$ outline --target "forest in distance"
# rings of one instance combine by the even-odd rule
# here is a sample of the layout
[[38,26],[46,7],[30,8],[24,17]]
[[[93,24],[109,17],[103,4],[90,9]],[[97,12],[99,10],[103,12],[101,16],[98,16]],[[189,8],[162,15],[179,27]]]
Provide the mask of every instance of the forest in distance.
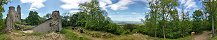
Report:
[[[124,21],[126,22],[119,21],[115,21],[109,16],[107,15],[111,13],[111,12],[107,10],[105,10],[100,6],[101,0],[89,0],[88,2],[80,3],[78,7],[80,11],[72,13],[68,12],[58,12],[62,10],[55,11],[48,13],[45,15],[39,15],[39,12],[34,10],[29,10],[27,14],[29,15],[25,18],[21,19],[21,15],[20,17],[20,21],[13,22],[12,25],[8,25],[8,22],[12,12],[8,11],[9,7],[5,7],[4,5],[6,5],[10,3],[15,1],[11,0],[0,0],[0,40],[56,40],[52,37],[56,37],[56,39],[57,40],[217,40],[217,0],[196,0],[201,3],[202,7],[193,11],[191,10],[183,10],[186,9],[185,4],[179,3],[181,1],[177,0],[146,0],[148,5],[149,11],[145,12],[144,17],[140,19],[140,21],[139,22],[131,21]],[[49,26],[51,27],[48,33],[41,33],[35,32],[35,29],[41,25],[41,24],[45,24],[50,22]],[[119,3],[119,1],[127,2],[130,0],[120,0],[116,2]],[[10,30],[8,30],[8,26],[10,26],[15,27]],[[3,12],[4,12],[6,11],[7,15],[4,15]],[[56,27],[57,24],[57,27],[52,29],[53,25]],[[33,30],[33,32],[29,33],[30,31],[28,30]],[[41,29],[43,31],[47,31],[42,28]],[[189,0],[181,0],[184,1],[191,1]],[[18,5],[22,7],[23,9],[23,5]],[[182,9],[177,9],[177,7],[181,8]],[[25,13],[22,10],[21,13]],[[46,36],[50,34],[52,35],[50,36]],[[3,16],[8,16],[5,18]],[[137,1],[141,1],[143,0],[139,0]],[[61,29],[59,28],[58,27],[61,27]],[[19,11],[16,12],[19,13]],[[141,9],[143,8],[138,8]],[[49,25],[44,25],[47,26]]]

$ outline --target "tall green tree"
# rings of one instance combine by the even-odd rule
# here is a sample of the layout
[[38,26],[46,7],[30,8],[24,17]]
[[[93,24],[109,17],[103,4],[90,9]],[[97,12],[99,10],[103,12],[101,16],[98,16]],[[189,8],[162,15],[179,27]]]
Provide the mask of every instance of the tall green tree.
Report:
[[209,14],[208,18],[211,24],[212,24],[211,28],[212,26],[212,33],[214,36],[215,32],[215,21],[216,23],[215,19],[217,16],[214,15],[217,15],[217,8],[216,10],[217,5],[214,4],[217,4],[217,1],[215,0],[204,0],[203,3],[205,7],[206,13],[207,13]]
[[88,3],[82,4],[80,6],[82,10],[81,14],[82,13],[86,13],[83,15],[88,15],[84,17],[85,19],[86,24],[85,22],[85,28],[96,30],[100,30],[104,28],[103,27],[107,25],[106,21],[105,20],[105,16],[104,18],[103,13],[98,4],[99,4],[97,0],[92,0],[92,1]]
[[[150,7],[150,9],[151,9],[149,13],[146,14],[148,14],[145,21],[145,28],[147,28],[143,30],[148,34],[153,36],[154,34],[155,38],[157,35],[157,37],[170,38],[176,38],[184,36],[188,34],[189,34],[189,33],[191,30],[192,24],[189,17],[187,15],[186,17],[188,18],[184,19],[188,21],[183,21],[179,19],[178,10],[176,10],[176,7],[179,5],[176,0],[157,0],[149,3]],[[186,24],[183,23],[188,23]]]
[[42,17],[46,19],[47,19],[51,18],[51,14],[49,13],[44,16]]
[[76,13],[77,14],[72,14],[74,15],[70,16],[70,22],[72,22],[71,26],[72,25],[74,25],[74,27],[80,26],[85,28],[89,30],[102,31],[108,32],[119,35],[120,34],[124,34],[128,32],[124,31],[123,27],[121,27],[113,23],[111,23],[111,21],[109,17],[107,17],[107,13],[106,11],[101,9],[99,6],[98,0],[91,0],[91,2],[88,2],[80,5],[80,7],[81,11]]
[[[157,29],[158,31],[159,29],[159,23],[158,22],[160,18],[159,17],[159,13],[158,15],[159,11],[159,8],[160,10],[159,5],[154,5],[158,3],[159,2],[154,3],[150,2],[149,4],[150,6],[150,10],[151,8],[150,13],[147,13],[145,23],[147,29],[144,31],[148,33],[146,34],[153,35],[156,37],[158,33]],[[150,31],[152,32],[147,32]]]
[[3,17],[2,12],[4,12],[4,10],[3,5],[7,3],[7,0],[0,0],[0,30],[4,28],[4,20],[2,19]]
[[[72,23],[75,23],[71,21],[70,18],[70,13],[64,13],[64,15],[60,17],[62,17],[62,21],[61,19],[62,23],[62,26],[65,27],[69,26],[73,26]],[[73,18],[72,20],[74,20]],[[67,16],[67,14],[68,14],[68,15]]]
[[210,27],[208,27],[210,23],[208,23],[208,21],[205,17],[206,13],[205,15],[201,10],[196,10],[193,15],[193,26],[192,31],[197,32],[201,32],[203,30],[208,30],[212,28]]
[[26,23],[30,25],[39,25],[41,22],[42,24],[43,18],[40,17],[36,11],[30,11],[29,15],[25,20]]

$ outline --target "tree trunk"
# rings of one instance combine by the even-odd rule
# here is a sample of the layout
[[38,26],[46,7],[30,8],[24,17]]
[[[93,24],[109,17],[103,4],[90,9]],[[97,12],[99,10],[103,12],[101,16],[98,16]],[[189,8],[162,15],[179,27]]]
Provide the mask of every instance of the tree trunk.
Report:
[[212,38],[215,34],[215,30],[214,23],[214,13],[212,16]]
[[164,27],[166,26],[163,26],[163,32],[164,40],[166,38],[165,31]]

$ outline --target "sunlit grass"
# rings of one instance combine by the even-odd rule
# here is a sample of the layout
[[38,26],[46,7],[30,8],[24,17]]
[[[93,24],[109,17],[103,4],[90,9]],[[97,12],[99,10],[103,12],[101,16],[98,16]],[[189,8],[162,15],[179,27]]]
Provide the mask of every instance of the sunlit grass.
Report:
[[74,34],[72,30],[71,29],[63,28],[61,31],[62,35],[63,33],[64,35],[67,39],[68,40],[87,40],[89,39],[82,37],[77,36],[79,35]]
[[0,40],[8,40],[9,39],[6,34],[4,34],[0,33]]

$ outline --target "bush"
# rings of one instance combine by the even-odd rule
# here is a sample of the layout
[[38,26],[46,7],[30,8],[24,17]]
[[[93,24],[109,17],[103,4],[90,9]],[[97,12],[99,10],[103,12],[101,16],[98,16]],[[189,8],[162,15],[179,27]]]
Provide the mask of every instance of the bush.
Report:
[[5,27],[5,21],[2,19],[0,19],[0,30],[3,30]]
[[134,24],[127,24],[123,25],[124,29],[129,30],[129,32],[132,32],[137,26]]
[[112,23],[108,24],[107,27],[106,25],[104,29],[107,33],[108,32],[119,35],[124,34],[126,34],[128,32],[122,28],[124,27],[122,27]]

